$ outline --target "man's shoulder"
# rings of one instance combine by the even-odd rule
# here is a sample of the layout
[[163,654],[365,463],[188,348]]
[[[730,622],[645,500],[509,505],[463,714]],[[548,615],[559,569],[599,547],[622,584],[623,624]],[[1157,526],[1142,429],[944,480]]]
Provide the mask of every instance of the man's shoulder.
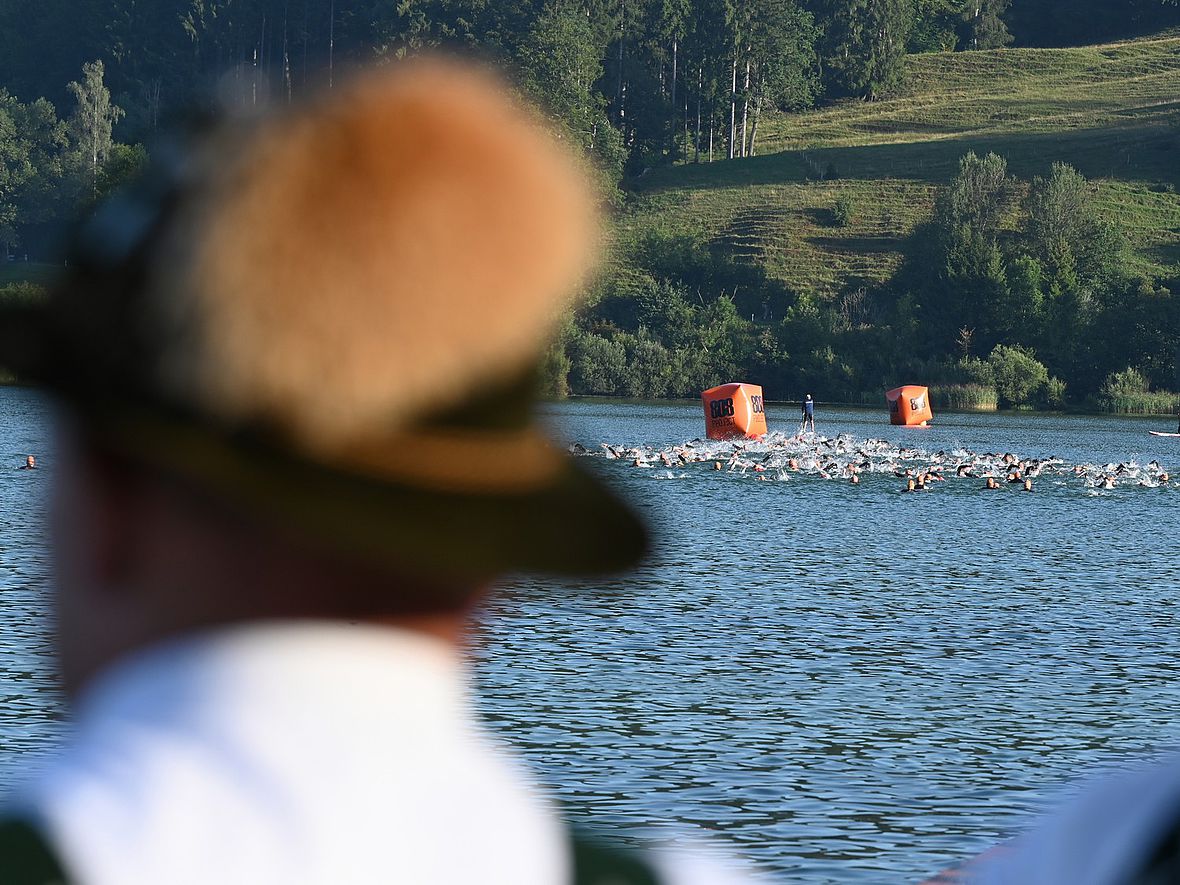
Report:
[[1101,885],[1136,882],[1169,833],[1180,824],[1180,758],[1173,757],[1159,764],[1097,780],[1038,827],[1012,843],[1011,850],[997,856],[994,863],[982,863],[971,881],[986,885],[1020,885],[1026,883],[1041,885]]

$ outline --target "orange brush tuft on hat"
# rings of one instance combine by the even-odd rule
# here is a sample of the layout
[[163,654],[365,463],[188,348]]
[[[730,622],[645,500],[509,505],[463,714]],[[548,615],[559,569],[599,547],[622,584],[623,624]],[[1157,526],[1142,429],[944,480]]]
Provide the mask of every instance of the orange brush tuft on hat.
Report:
[[219,121],[185,144],[163,145],[144,181],[102,206],[78,231],[67,271],[45,305],[7,309],[0,317],[0,362],[54,390],[114,445],[269,517],[403,569],[480,576],[520,569],[578,573],[609,570],[632,564],[645,550],[646,535],[631,511],[547,443],[532,418],[534,370],[548,335],[594,262],[599,234],[596,200],[579,163],[487,72],[435,58],[374,70],[303,105],[249,121]]

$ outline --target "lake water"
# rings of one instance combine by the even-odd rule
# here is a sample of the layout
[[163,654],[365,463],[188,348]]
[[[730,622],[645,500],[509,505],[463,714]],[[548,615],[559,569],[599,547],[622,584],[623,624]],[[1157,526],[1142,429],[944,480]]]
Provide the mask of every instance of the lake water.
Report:
[[[660,824],[681,832],[706,832],[791,882],[903,882],[918,879],[1016,832],[1093,766],[1116,766],[1180,745],[1180,647],[1176,635],[1180,572],[1180,487],[1092,489],[1069,471],[1036,478],[1034,493],[981,491],[982,480],[949,478],[930,492],[906,496],[893,473],[865,475],[861,486],[796,473],[785,482],[756,482],[755,474],[713,470],[711,461],[672,470],[630,467],[630,461],[584,458],[646,512],[658,537],[658,556],[631,578],[560,590],[534,580],[516,582],[488,615],[482,677],[486,711],[581,818],[630,836]],[[928,451],[1007,452],[1089,465],[1157,459],[1172,475],[1180,468],[1180,440],[1148,436],[1147,429],[1175,430],[1174,422],[1072,416],[945,415],[928,429],[890,428],[885,412],[823,410],[816,419],[821,434],[883,439]],[[587,446],[682,443],[704,433],[700,405],[586,403],[551,408],[558,437]],[[794,410],[769,405],[770,426],[796,430]]]
[[[1119,766],[1180,745],[1180,680],[1176,636],[1180,488],[1144,488],[1127,481],[1106,492],[1065,471],[1037,478],[1034,493],[980,491],[980,480],[948,480],[929,492],[905,496],[892,472],[866,474],[860,486],[803,473],[759,483],[751,471],[712,470],[712,461],[671,470],[631,467],[629,461],[586,456],[581,462],[610,480],[647,515],[658,538],[658,555],[632,576],[580,585],[514,579],[484,615],[476,650],[483,712],[582,821],[630,837],[669,832],[705,837],[757,862],[787,882],[903,882],[922,877],[1011,835],[1093,766]],[[44,526],[45,492],[53,472],[47,405],[33,392],[0,388],[0,468],[17,467],[29,451],[42,455],[40,471],[0,470],[0,625],[0,744],[9,771],[35,764],[59,727],[45,612],[49,581]],[[1146,429],[1175,429],[1166,421],[1023,415],[940,416],[929,430],[890,429],[882,412],[836,411],[819,407],[820,434],[881,439],[930,452],[963,449],[1062,459],[1072,465],[1159,461],[1169,473],[1180,473],[1180,441],[1150,437]],[[548,408],[547,416],[564,443],[665,446],[698,437],[704,428],[696,405],[577,402]],[[771,427],[795,430],[794,411],[769,405]]]
[[[54,680],[51,653],[51,628],[46,616],[50,579],[49,549],[46,540],[46,503],[52,468],[50,417],[46,398],[30,390],[0,387],[0,785],[9,782],[11,775],[31,765],[43,754],[59,731],[61,707]],[[29,453],[36,454],[47,469],[18,470]]]

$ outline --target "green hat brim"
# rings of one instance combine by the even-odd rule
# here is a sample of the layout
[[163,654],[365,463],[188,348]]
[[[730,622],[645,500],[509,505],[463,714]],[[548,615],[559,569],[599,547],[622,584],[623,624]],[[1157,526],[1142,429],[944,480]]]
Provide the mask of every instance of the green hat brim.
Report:
[[[615,572],[635,564],[647,550],[647,533],[636,515],[599,481],[568,458],[560,458],[560,468],[546,484],[518,492],[459,492],[388,481],[295,457],[244,440],[232,440],[203,428],[174,424],[154,416],[123,416],[101,429],[104,437],[136,459],[195,482],[199,487],[271,522],[314,538],[341,551],[422,575],[456,579],[483,578],[519,571],[575,576]],[[414,445],[412,434],[396,444]]]
[[[92,378],[79,388],[70,383],[81,360],[78,354],[54,353],[53,337],[44,305],[0,305],[0,362],[24,380],[43,385],[61,398],[102,442],[137,462],[168,473],[279,528],[295,532],[331,548],[404,573],[448,580],[480,580],[514,572],[536,572],[562,576],[585,576],[616,572],[637,564],[649,547],[644,524],[605,484],[564,455],[556,459],[558,467],[547,481],[512,491],[459,491],[388,479],[350,470],[348,465],[325,464],[242,434],[227,433],[212,423],[162,407],[114,387],[96,387]],[[415,445],[412,431],[390,442],[394,445]]]

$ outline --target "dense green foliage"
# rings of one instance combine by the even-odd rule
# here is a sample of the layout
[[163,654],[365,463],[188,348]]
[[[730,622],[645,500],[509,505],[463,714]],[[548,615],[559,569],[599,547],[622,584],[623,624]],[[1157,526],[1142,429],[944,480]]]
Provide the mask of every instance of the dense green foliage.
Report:
[[69,83],[75,98],[71,115],[65,120],[59,119],[53,105],[43,98],[23,104],[0,86],[0,257],[11,256],[16,248],[38,242],[38,233],[75,214],[81,206],[91,202],[141,162],[141,152],[113,142],[112,125],[122,113],[110,103],[110,95],[103,82],[103,65],[99,62],[86,67],[82,83]]
[[[84,4],[52,0],[0,0],[0,85],[13,97],[8,114],[37,114],[40,126],[0,124],[1,228],[5,242],[45,255],[48,243],[36,225],[71,216],[82,196],[92,199],[113,176],[110,160],[124,146],[148,141],[163,119],[196,102],[210,100],[249,106],[332,85],[342,67],[359,61],[405,55],[436,46],[464,49],[499,62],[597,161],[610,181],[684,158],[747,157],[756,153],[763,114],[812,106],[820,92],[819,26],[797,0],[517,0],[493,3],[482,0],[259,0],[88,0]],[[64,137],[75,162],[72,177],[60,174]],[[43,200],[26,199],[38,186]]]
[[[903,379],[933,383],[936,402],[984,407],[1126,402],[1133,393],[1109,380],[1131,366],[1145,381],[1138,397],[1177,387],[1180,200],[1176,199],[1176,39],[1068,50],[1001,49],[1098,41],[1180,25],[1180,8],[1166,0],[440,0],[88,0],[0,0],[0,252],[48,256],[55,228],[139,167],[160,121],[202,96],[249,106],[329,86],[351,62],[405,56],[433,46],[459,47],[498,62],[596,162],[620,216],[612,262],[545,360],[549,392],[682,396],[739,376],[762,382],[772,397],[795,396],[807,387],[827,398],[864,399]],[[23,273],[4,266],[0,283],[42,273],[32,265]]]
[[[1130,268],[1127,233],[1099,212],[1096,187],[1069,164],[1052,163],[1047,175],[1024,180],[1012,175],[1002,156],[966,153],[957,172],[937,196],[929,219],[916,227],[904,246],[907,256],[894,276],[877,286],[859,285],[827,298],[791,289],[722,243],[667,230],[646,230],[615,257],[620,268],[597,288],[594,303],[565,334],[562,346],[573,362],[567,381],[574,392],[627,395],[689,395],[710,385],[738,378],[756,380],[778,398],[796,398],[806,390],[820,391],[825,398],[860,401],[905,380],[932,384],[937,405],[982,408],[1025,406],[1058,408],[1072,402],[1130,409],[1109,390],[1108,375],[1132,365],[1146,388],[1175,388],[1180,302],[1165,285]],[[854,207],[842,196],[829,213],[836,229],[852,222]],[[594,374],[589,367],[596,357],[611,369]],[[1157,405],[1173,402],[1166,394],[1151,400]]]
[[1180,25],[1180,8],[1171,0],[1014,0],[1004,19],[1020,46],[1042,47],[1086,45],[1148,34]]
[[[1132,366],[1148,380],[1151,408],[1167,407],[1179,386],[1180,295],[1180,117],[1171,101],[1180,86],[1180,39],[1166,35],[1128,43],[1062,50],[1009,49],[910,56],[905,87],[897,96],[877,102],[850,100],[766,121],[766,143],[778,151],[749,161],[660,170],[645,178],[622,220],[614,288],[638,294],[645,276],[677,282],[667,267],[694,263],[682,258],[657,260],[635,245],[658,236],[748,271],[744,281],[688,283],[685,299],[695,305],[737,292],[736,340],[757,342],[736,377],[763,383],[769,397],[787,399],[810,390],[823,398],[876,402],[882,389],[904,382],[927,383],[936,406],[1116,406],[1101,390],[1107,376]],[[606,335],[597,305],[578,325]],[[1012,366],[1027,376],[1017,387],[995,374]]]
[[814,5],[820,13],[824,28],[822,45],[826,79],[833,93],[839,95],[853,95],[875,98],[896,90],[904,77],[904,58],[915,12],[914,4],[909,0],[814,0]]
[[0,122],[0,153],[4,168],[0,196],[40,186],[43,199],[0,210],[4,240],[44,253],[44,244],[32,227],[71,212],[82,191],[61,192],[61,135],[55,123],[67,121],[74,154],[87,160],[90,197],[112,176],[105,163],[116,145],[147,141],[164,118],[210,92],[224,101],[252,104],[331,84],[342,66],[376,57],[396,57],[434,46],[460,47],[500,61],[615,178],[680,160],[754,156],[776,111],[807,109],[826,96],[885,97],[896,93],[906,81],[906,52],[998,47],[1016,38],[1025,45],[1076,41],[1082,32],[1097,37],[1180,22],[1180,8],[1161,0],[902,0],[379,0],[85,0],[0,0],[0,87],[39,120],[16,136]]
[[376,57],[396,57],[438,45],[465,48],[507,64],[612,171],[635,171],[683,158],[749,156],[756,152],[760,118],[772,110],[807,108],[823,96],[854,95],[877,98],[895,93],[905,81],[905,53],[953,49],[991,49],[1016,40],[1021,45],[1063,45],[1180,25],[1180,8],[1168,0],[719,0],[161,0],[0,0],[0,85],[26,104],[45,97],[60,112],[73,106],[82,65],[102,64],[113,99],[111,123],[122,119],[115,133],[124,144],[144,141],[166,116],[211,89],[226,100],[253,103],[330,84],[342,66]]

